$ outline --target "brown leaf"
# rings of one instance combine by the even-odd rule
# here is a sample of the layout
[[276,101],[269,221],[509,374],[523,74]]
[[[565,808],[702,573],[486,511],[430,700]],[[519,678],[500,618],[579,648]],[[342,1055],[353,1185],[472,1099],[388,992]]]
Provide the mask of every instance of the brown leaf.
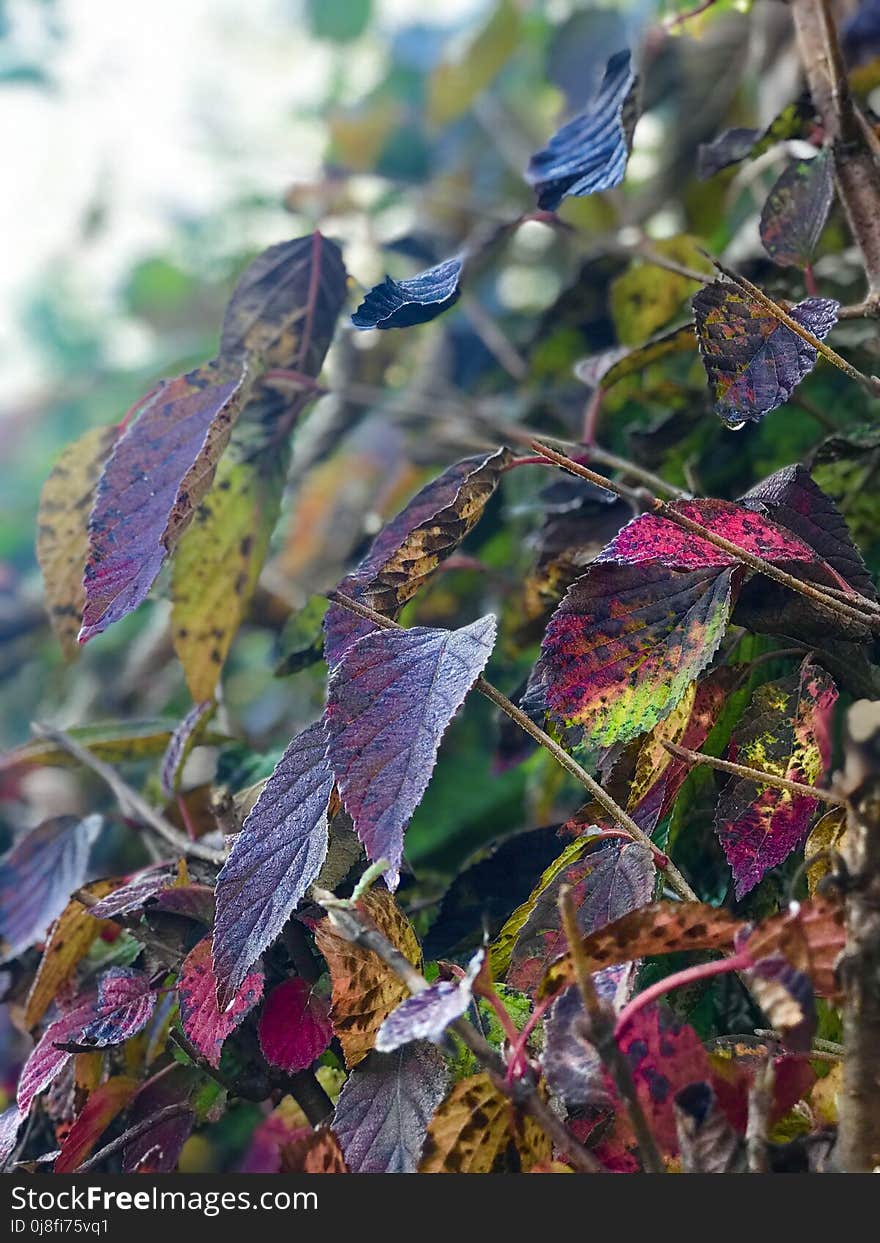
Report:
[[550,1143],[545,1134],[532,1119],[521,1115],[484,1072],[463,1080],[456,1084],[438,1109],[429,1126],[419,1169],[419,1173],[489,1173],[500,1167],[500,1172],[529,1172],[533,1166],[548,1162],[551,1157]]
[[88,523],[96,485],[118,435],[118,427],[94,427],[66,448],[42,488],[38,515],[37,556],[43,576],[46,601],[51,623],[67,660],[75,659],[80,649],[77,641],[85,598],[83,574],[88,552]]
[[[328,920],[323,920],[315,930],[316,945],[328,963],[332,984],[331,1022],[343,1049],[347,1066],[351,1069],[373,1049],[376,1033],[386,1017],[410,992],[377,954],[346,941],[331,928]],[[358,907],[415,967],[421,964],[421,951],[415,932],[391,894],[383,888],[373,888],[359,900]]]
[[344,1174],[349,1172],[337,1139],[332,1130],[328,1128],[319,1128],[300,1139],[289,1142],[281,1148],[281,1174]]
[[[731,950],[736,932],[744,927],[728,911],[700,903],[680,903],[658,902],[636,910],[585,938],[583,944],[590,970],[595,971],[642,957],[663,955],[686,950]],[[543,979],[539,996],[546,997],[555,995],[568,985],[576,981],[570,953],[566,953],[550,966]]]
[[[31,1029],[40,1021],[62,985],[71,975],[79,962],[102,932],[115,926],[112,920],[101,920],[91,915],[88,906],[73,898],[50,930],[42,958],[28,996],[25,1011],[25,1023]],[[84,886],[84,891],[97,900],[105,896],[122,884],[120,879],[104,879]]]
[[765,921],[749,935],[746,946],[753,961],[758,962],[775,954],[782,954],[796,970],[810,977],[817,994],[833,1001],[840,997],[840,988],[836,978],[835,968],[845,946],[844,907],[839,901],[821,897],[814,897],[801,903],[793,903],[791,908]]

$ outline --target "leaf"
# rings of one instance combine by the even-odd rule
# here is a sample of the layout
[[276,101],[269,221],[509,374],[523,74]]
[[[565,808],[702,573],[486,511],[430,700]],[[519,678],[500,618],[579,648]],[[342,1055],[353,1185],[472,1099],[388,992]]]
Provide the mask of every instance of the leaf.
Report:
[[[820,554],[796,534],[750,508],[728,501],[707,499],[675,502],[669,507],[675,512],[735,544],[740,548],[774,564],[782,564],[790,562],[823,565]],[[655,562],[679,570],[692,570],[738,564],[736,558],[705,539],[684,529],[669,519],[647,512],[631,520],[599,556],[602,561],[612,560],[631,565]],[[839,581],[830,570],[829,583],[840,586]]]
[[[66,733],[98,758],[110,763],[118,763],[158,757],[163,754],[173,734],[174,722],[165,720],[113,722],[103,724],[71,727]],[[37,738],[28,742],[8,753],[0,765],[0,771],[22,765],[65,767],[78,767],[79,761],[51,740]],[[204,740],[213,742],[224,740],[225,735],[210,733]]]
[[[693,1084],[707,1080],[710,1076],[709,1060],[701,1041],[692,1027],[675,1019],[667,1007],[660,1005],[646,1005],[635,1013],[624,1029],[617,1036],[618,1044],[629,1064],[637,1094],[650,1128],[663,1154],[675,1154],[678,1150],[678,1138],[674,1108],[676,1094]],[[609,1091],[617,1099],[617,1088],[609,1081]]]
[[124,916],[142,911],[149,900],[174,883],[175,875],[175,868],[167,863],[151,866],[136,873],[91,907],[90,914],[97,919],[108,919],[120,915]]
[[218,1067],[225,1039],[240,1025],[262,996],[265,977],[260,969],[250,972],[238,988],[231,1002],[220,1011],[217,1000],[217,985],[211,961],[211,937],[204,937],[190,952],[182,964],[177,985],[181,1026],[188,1039],[211,1066]]
[[251,461],[241,461],[229,453],[221,461],[215,485],[196,512],[194,520],[177,549],[172,572],[172,637],[176,654],[182,664],[191,696],[198,702],[208,701],[213,695],[232,642],[246,614],[268,551],[271,536],[279,515],[289,455],[284,446],[272,454],[261,454]]
[[605,355],[607,362],[594,377],[588,377],[584,370],[584,364],[577,364],[576,375],[591,387],[601,387],[603,392],[608,392],[623,379],[643,371],[650,366],[666,357],[681,353],[691,353],[696,347],[693,323],[688,323],[662,334],[634,348],[615,352],[613,356]]
[[273,1111],[262,1119],[251,1133],[246,1153],[237,1168],[237,1173],[254,1174],[278,1174],[282,1169],[284,1152],[287,1145],[315,1134],[308,1126],[304,1113],[291,1095],[283,1097]]
[[[24,1017],[25,1025],[30,1029],[39,1023],[61,986],[66,982],[99,935],[113,927],[112,923],[94,917],[90,908],[71,898],[50,931],[38,969],[27,998]],[[96,900],[109,894],[117,887],[118,881],[110,879],[94,882],[82,888]]]
[[877,599],[876,589],[859,551],[854,543],[846,522],[833,500],[815,483],[807,470],[798,463],[781,469],[757,484],[741,498],[741,505],[767,515],[774,523],[791,531],[818,554],[851,587],[872,599]]
[[93,1150],[98,1140],[117,1115],[127,1106],[138,1089],[138,1080],[120,1075],[112,1077],[92,1091],[61,1146],[61,1151],[52,1170],[56,1174],[73,1174]]
[[313,991],[312,987],[305,979],[294,978],[283,981],[269,993],[261,1011],[258,1027],[258,1038],[263,1055],[269,1064],[289,1072],[307,1069],[328,1047],[333,1035],[328,1005],[324,998]]
[[548,625],[535,677],[546,689],[546,704],[557,719],[583,727],[583,746],[588,750],[625,742],[652,728],[678,704],[691,683],[710,662],[722,641],[741,578],[741,570],[709,568],[680,573],[654,563],[626,565],[595,563],[570,588]]
[[85,603],[79,641],[83,644],[141,604],[167,558],[210,486],[218,460],[226,446],[245,394],[243,369],[215,361],[159,386],[117,441],[100,477],[89,521],[89,551],[84,573]]
[[[384,1020],[408,994],[408,989],[376,954],[350,943],[337,934],[325,918],[315,928],[316,945],[327,962],[332,984],[331,1022],[342,1047],[348,1067],[356,1066],[374,1047],[375,1037]],[[420,966],[421,956],[418,940],[409,922],[387,890],[375,887],[362,896],[357,906],[414,966]]]
[[700,750],[713,727],[733,687],[736,675],[730,666],[722,666],[700,681],[692,683],[679,703],[668,716],[657,724],[640,745],[626,809],[643,831],[651,833],[672,807],[675,797],[691,770],[690,764],[671,755],[663,745],[665,740],[692,750]]
[[461,260],[447,260],[404,281],[397,282],[389,276],[370,290],[351,319],[352,324],[359,329],[387,329],[409,327],[431,321],[455,304],[460,295]]
[[172,735],[162,760],[161,771],[162,792],[169,801],[175,797],[179,789],[184,767],[191,752],[200,740],[206,726],[216,709],[216,703],[212,698],[195,704],[185,716]]
[[130,967],[110,967],[102,976],[99,982],[95,1012],[71,1043],[99,1048],[123,1043],[143,1029],[152,1015],[156,1002],[156,995],[151,986],[149,977],[143,972]]
[[[716,412],[729,427],[736,429],[748,421],[758,422],[768,413],[788,401],[797,385],[811,372],[817,361],[817,350],[779,321],[764,308],[728,282],[716,281],[705,286],[693,299],[698,344],[707,374]],[[821,341],[836,324],[839,304],[833,300],[808,298],[790,308],[789,315]]]
[[752,961],[758,963],[778,953],[783,954],[795,969],[810,977],[817,995],[836,1001],[840,996],[840,985],[837,978],[837,967],[845,946],[844,909],[840,902],[818,897],[799,903],[792,903],[790,909],[762,922],[748,937],[746,945]]
[[[831,809],[816,822],[807,839],[804,852],[806,861],[825,851],[842,853],[847,834],[847,816],[845,807],[837,807]],[[821,882],[832,870],[831,861],[825,857],[818,859],[807,868],[807,878],[810,897],[815,896]]]
[[427,84],[427,118],[431,124],[441,126],[462,117],[498,74],[518,47],[522,36],[522,19],[519,10],[513,0],[501,0],[493,8],[490,18],[454,59],[445,57],[431,71]]
[[[357,569],[340,582],[338,590],[394,620],[402,609],[476,525],[513,455],[504,447],[488,454],[462,459],[426,485],[379,534]],[[346,647],[357,638],[373,631],[375,627],[340,606],[330,605],[324,620],[326,660],[331,667],[337,663]]]
[[118,435],[118,427],[94,427],[65,449],[43,486],[38,513],[37,556],[43,577],[47,608],[52,625],[67,660],[75,659],[79,651],[77,640],[85,598],[83,574],[88,552],[88,516],[92,506],[95,487]]
[[74,1006],[49,1025],[28,1058],[20,1074],[17,1087],[17,1103],[22,1115],[27,1115],[36,1096],[47,1088],[64,1068],[70,1059],[71,1053],[58,1045],[71,1041],[81,1033],[84,1025],[92,1019],[96,1012],[96,997],[91,995],[79,1000]]
[[811,100],[806,95],[784,108],[764,130],[736,128],[725,131],[710,143],[698,145],[697,172],[700,180],[706,180],[725,168],[748,158],[754,159],[778,143],[789,139],[806,137],[815,122],[815,110]]
[[323,723],[318,722],[294,737],[247,818],[218,877],[216,891],[217,911],[213,943],[213,964],[218,983],[218,1003],[224,1008],[240,987],[251,966],[278,935],[286,921],[319,872],[327,851],[327,813],[334,781],[325,758],[326,743]]
[[10,1158],[15,1151],[19,1130],[24,1119],[16,1104],[11,1104],[0,1115],[0,1172],[7,1173],[7,1166]]
[[[578,988],[574,986],[565,989],[554,1001],[544,1022],[544,1046],[541,1061],[548,1087],[571,1110],[589,1108],[610,1108],[611,1099],[606,1088],[601,1058],[584,1036],[585,1018],[583,1001]],[[629,1000],[634,986],[637,967],[635,963],[609,967],[591,976],[598,996],[618,1013]]]
[[192,1130],[195,1120],[195,1109],[189,1107],[201,1077],[195,1068],[173,1064],[144,1084],[135,1098],[128,1119],[130,1128],[148,1120],[167,1106],[180,1104],[183,1108],[179,1114],[162,1120],[126,1143],[123,1149],[122,1168],[124,1173],[170,1173],[176,1169],[181,1151]]
[[506,979],[509,985],[527,993],[534,993],[540,984],[549,963],[565,951],[567,944],[558,909],[558,895],[563,884],[570,887],[576,910],[579,930],[586,936],[649,902],[653,894],[655,872],[651,852],[639,843],[609,842],[564,868],[540,894],[517,939]]
[[351,1173],[416,1173],[428,1125],[446,1091],[447,1075],[441,1054],[430,1045],[418,1043],[387,1054],[373,1052],[353,1070],[340,1094],[332,1126]]
[[512,1164],[519,1167],[517,1172],[528,1172],[532,1165],[549,1160],[551,1155],[549,1142],[531,1118],[519,1116],[509,1100],[492,1082],[485,1072],[460,1081],[452,1089],[430,1121],[418,1173],[445,1173],[468,1174],[492,1173],[497,1167]]
[[780,266],[808,267],[826,223],[834,194],[832,163],[830,149],[824,148],[809,160],[800,160],[790,163],[771,189],[761,214],[760,225],[761,240],[768,255]]
[[[730,760],[811,786],[819,784],[827,772],[831,756],[830,723],[838,692],[830,676],[806,660],[796,676],[758,687],[727,749]],[[819,800],[769,786],[760,786],[749,778],[732,777],[724,789],[716,806],[715,829],[733,873],[738,900],[755,887],[770,868],[778,866],[805,838]]]
[[65,909],[71,892],[81,886],[86,878],[89,854],[104,823],[100,816],[92,815],[82,819],[72,816],[62,816],[48,820],[24,835],[0,860],[0,948],[3,962],[13,958],[42,938],[51,924]]
[[813,987],[809,975],[797,969],[783,953],[776,953],[760,959],[745,974],[749,989],[773,1029],[780,1032],[783,1045],[794,1052],[809,1053],[817,1024],[817,1017]]
[[387,1053],[415,1040],[427,1040],[435,1044],[440,1044],[449,1025],[466,1013],[473,999],[473,987],[485,960],[485,951],[481,949],[471,958],[464,977],[453,980],[440,979],[421,992],[408,997],[385,1019],[376,1036],[375,1048],[380,1052]]
[[281,1149],[281,1174],[342,1174],[350,1172],[334,1132],[325,1127],[321,1127],[287,1143]]
[[[609,292],[611,313],[619,342],[626,346],[638,346],[677,317],[687,299],[701,287],[700,283],[680,274],[662,269],[646,261],[635,259],[623,274],[612,281]],[[684,267],[712,274],[713,268],[691,237],[684,235],[653,242],[652,250]],[[615,367],[619,370],[622,359],[617,359],[601,382],[603,390],[609,387],[607,376],[614,373]],[[652,362],[659,356],[656,347]],[[643,366],[649,362],[643,358]]]
[[674,1097],[673,1106],[683,1170],[688,1173],[718,1174],[731,1173],[741,1169],[742,1149],[741,1142],[718,1103],[711,1084],[707,1082],[696,1082],[680,1090]]
[[[657,902],[637,909],[584,938],[583,949],[590,971],[597,971],[613,965],[641,958],[691,950],[710,950],[727,951],[732,948],[737,930],[743,927],[728,911],[701,903],[686,902],[672,903]],[[539,991],[539,997],[551,997],[576,980],[570,954],[566,953],[549,966]]]
[[626,49],[610,57],[600,89],[585,109],[560,129],[543,149],[530,158],[525,180],[537,190],[537,205],[543,210],[555,211],[568,195],[581,197],[616,186],[623,180],[628,157],[629,135],[624,113],[628,111],[636,83],[631,66],[631,53]]
[[347,649],[330,675],[326,714],[329,763],[334,771],[341,799],[371,860],[388,859],[386,878],[392,890],[398,883],[405,827],[427,788],[443,734],[488,660],[495,642],[496,619],[489,614],[470,625],[451,631],[418,627],[403,631],[381,631],[366,635]]

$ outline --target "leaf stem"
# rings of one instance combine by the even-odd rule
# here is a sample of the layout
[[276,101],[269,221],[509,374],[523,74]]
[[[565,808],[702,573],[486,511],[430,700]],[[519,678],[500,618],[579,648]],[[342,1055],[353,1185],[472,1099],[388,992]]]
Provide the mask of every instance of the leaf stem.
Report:
[[666,740],[661,740],[661,745],[675,757],[696,764],[702,764],[730,774],[742,777],[761,785],[779,788],[800,796],[809,797],[834,806],[846,806],[846,800],[829,791],[785,778],[775,774],[721,759],[688,749]]
[[677,988],[719,975],[743,970],[751,966],[751,960],[747,952],[743,951],[729,957],[698,964],[666,976],[635,996],[623,1009],[618,1016],[614,1033],[617,1038],[642,1008]]
[[[578,763],[553,739],[484,677],[480,676],[474,684],[475,688],[504,712],[525,732],[549,752],[565,770],[581,784],[629,837],[649,849],[671,887],[683,900],[698,901],[697,897],[675,865],[658,848],[636,823]],[[336,591],[327,593],[328,599],[384,629],[406,629],[374,610]]]

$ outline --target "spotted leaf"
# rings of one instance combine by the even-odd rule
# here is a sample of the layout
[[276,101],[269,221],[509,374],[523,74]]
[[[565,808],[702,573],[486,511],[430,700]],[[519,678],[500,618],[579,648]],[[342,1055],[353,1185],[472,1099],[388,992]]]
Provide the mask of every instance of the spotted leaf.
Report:
[[806,267],[810,263],[826,222],[834,194],[832,161],[830,149],[824,148],[811,159],[794,161],[784,171],[771,189],[761,214],[760,225],[761,240],[768,255],[780,266]]

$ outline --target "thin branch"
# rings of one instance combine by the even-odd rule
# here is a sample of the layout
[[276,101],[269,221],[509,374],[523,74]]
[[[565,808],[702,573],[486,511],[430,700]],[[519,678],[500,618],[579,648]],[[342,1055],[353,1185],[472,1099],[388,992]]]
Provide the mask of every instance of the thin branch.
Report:
[[644,1170],[648,1173],[666,1173],[665,1165],[637,1094],[630,1066],[616,1040],[614,1012],[598,995],[583,947],[582,933],[578,926],[576,912],[570,887],[564,884],[559,891],[558,903],[562,924],[574,968],[577,985],[583,1002],[585,1018],[583,1025],[585,1038],[594,1047],[607,1071],[611,1077],[626,1108],[636,1137]]
[[769,1173],[768,1133],[774,1098],[775,1069],[773,1059],[768,1057],[765,1062],[756,1069],[749,1092],[746,1144],[749,1173]]
[[661,740],[661,745],[672,755],[693,764],[702,764],[733,775],[745,778],[757,784],[781,789],[800,796],[809,797],[834,806],[846,806],[846,800],[838,795],[826,790],[788,779],[775,774],[697,752],[666,740]]
[[615,1035],[618,1038],[638,1012],[644,1007],[678,988],[690,985],[715,976],[745,970],[751,965],[751,960],[746,951],[731,956],[708,962],[700,963],[669,975],[656,982],[635,996],[621,1011],[616,1020]]
[[[675,865],[664,855],[636,823],[568,753],[493,685],[481,676],[474,683],[475,688],[504,712],[526,733],[547,750],[568,773],[583,786],[608,814],[631,838],[649,849],[669,884],[683,900],[696,901],[697,897]],[[372,609],[336,591],[327,594],[328,599],[383,629],[405,629]]]
[[[506,1080],[506,1065],[498,1053],[466,1019],[460,1018],[450,1026],[489,1073],[497,1087],[534,1119],[557,1148],[565,1153],[572,1166],[582,1173],[603,1173],[604,1169],[599,1162],[570,1132],[542,1098],[530,1076],[523,1076],[508,1086]],[[313,887],[310,896],[326,910],[333,929],[347,941],[376,953],[391,969],[414,995],[430,987],[428,982],[400,951],[347,900],[339,900],[327,891]]]
[[702,0],[702,2],[696,5],[693,9],[675,14],[670,16],[665,19],[663,24],[667,31],[672,30],[681,25],[702,14],[715,5],[716,0]]
[[193,1112],[190,1102],[177,1102],[166,1106],[131,1127],[118,1137],[107,1144],[78,1166],[75,1172],[81,1174],[96,1168],[101,1162],[114,1155],[123,1148],[161,1123],[184,1113]]
[[34,723],[31,728],[36,735],[50,741],[65,751],[102,780],[112,792],[124,815],[131,816],[153,832],[177,852],[185,856],[197,857],[216,865],[222,865],[225,859],[224,853],[192,840],[182,833],[126,783],[112,767],[101,760],[63,731],[43,724]]
[[[679,512],[671,505],[654,496],[645,496],[645,503],[651,511],[718,548],[745,565],[797,593],[818,602],[830,611],[870,629],[880,632],[880,616],[871,609],[863,610],[825,593],[821,588],[798,579],[758,556],[742,548]],[[618,484],[553,449],[538,439],[529,443],[534,452],[541,453],[561,468],[594,484],[622,495]],[[851,599],[861,601],[862,597],[854,594]]]

